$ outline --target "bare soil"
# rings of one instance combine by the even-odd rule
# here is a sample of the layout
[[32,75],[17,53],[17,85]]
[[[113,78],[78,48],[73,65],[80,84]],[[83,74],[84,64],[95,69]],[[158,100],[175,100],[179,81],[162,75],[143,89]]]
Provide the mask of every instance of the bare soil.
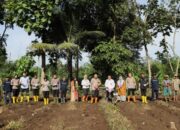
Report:
[[47,106],[43,106],[42,102],[41,104],[31,104],[29,105],[25,104],[21,104],[13,105],[3,108],[3,113],[0,114],[0,119],[1,127],[0,129],[5,129],[6,124],[7,125],[9,121],[15,120],[15,121],[21,118],[23,118],[24,121],[22,130],[109,130],[108,126],[106,125],[107,123],[102,112],[102,111],[99,110],[98,105],[94,104],[74,103],[69,103],[61,105],[56,105],[51,104]]
[[180,107],[179,109],[180,102],[172,103],[174,102],[166,103],[162,101],[149,102],[148,104],[142,104],[139,100],[137,103],[129,102],[131,103],[126,102],[118,104],[119,109],[120,107],[120,112],[132,122],[132,124],[136,130],[171,130],[172,125],[171,124],[172,121],[174,125],[175,124],[176,129],[179,130],[180,130]]

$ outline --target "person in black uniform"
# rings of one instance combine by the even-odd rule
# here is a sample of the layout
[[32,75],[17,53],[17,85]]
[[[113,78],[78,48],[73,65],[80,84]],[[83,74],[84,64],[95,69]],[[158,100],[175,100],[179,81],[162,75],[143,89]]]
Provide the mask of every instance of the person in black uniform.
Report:
[[10,82],[9,78],[6,78],[3,84],[3,88],[4,100],[5,105],[6,104],[10,103],[11,105],[11,95],[12,91],[11,80]]
[[141,77],[139,83],[141,91],[142,103],[146,103],[147,105],[148,101],[147,103],[147,98],[146,93],[148,85],[148,80],[145,76],[143,72],[141,75]]
[[66,95],[68,87],[68,82],[64,76],[63,78],[60,82],[60,89],[61,99],[61,103],[65,103],[66,101]]

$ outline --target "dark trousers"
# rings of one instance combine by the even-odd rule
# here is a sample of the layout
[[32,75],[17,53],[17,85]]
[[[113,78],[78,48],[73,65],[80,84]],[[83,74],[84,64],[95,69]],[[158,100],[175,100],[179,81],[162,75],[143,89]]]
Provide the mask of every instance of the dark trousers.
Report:
[[[152,100],[154,99],[159,99],[158,98],[158,90],[152,89],[152,98],[151,96]],[[155,97],[156,95],[156,98]]]
[[146,89],[141,89],[141,96],[146,96]]
[[65,90],[61,90],[61,98],[65,98],[66,100],[66,95],[67,91]]
[[106,97],[108,101],[112,101],[113,95],[113,90],[112,92],[106,91]]
[[4,103],[6,104],[11,103],[11,92],[5,92],[4,95]]

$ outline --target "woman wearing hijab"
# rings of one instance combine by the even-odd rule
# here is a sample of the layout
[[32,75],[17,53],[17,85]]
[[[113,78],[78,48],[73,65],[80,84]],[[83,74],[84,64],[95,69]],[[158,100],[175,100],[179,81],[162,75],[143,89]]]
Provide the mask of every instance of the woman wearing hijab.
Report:
[[118,81],[117,82],[117,90],[118,94],[120,97],[120,101],[126,101],[126,82],[124,80],[122,76],[120,76]]

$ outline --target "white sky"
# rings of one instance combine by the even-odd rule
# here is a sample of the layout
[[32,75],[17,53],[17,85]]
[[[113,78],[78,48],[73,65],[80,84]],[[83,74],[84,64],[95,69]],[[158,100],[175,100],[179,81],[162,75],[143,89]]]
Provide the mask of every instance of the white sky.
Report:
[[[24,30],[25,29],[20,28],[16,26],[15,26],[13,30],[12,29],[8,29],[6,33],[9,35],[7,39],[7,47],[8,59],[11,60],[15,60],[22,56],[26,54],[26,51],[27,47],[32,43],[30,42],[36,38],[33,34],[29,36]],[[148,45],[149,53],[150,51],[150,56],[155,59],[156,57],[155,53],[159,50],[160,50],[159,46],[159,42],[162,38],[163,37],[159,35],[156,39],[154,39],[153,45]],[[178,32],[176,38],[176,49],[178,53],[179,56],[180,54],[180,32]],[[85,63],[89,62],[88,54],[87,53],[83,53],[83,59],[80,63],[81,65]],[[171,37],[167,38],[167,41],[170,43],[172,43],[173,39],[172,35]],[[147,0],[138,0],[138,2],[142,3],[146,3]],[[0,32],[2,35],[3,28],[4,27],[0,25]],[[145,55],[144,49],[141,53],[141,56],[144,57]]]

